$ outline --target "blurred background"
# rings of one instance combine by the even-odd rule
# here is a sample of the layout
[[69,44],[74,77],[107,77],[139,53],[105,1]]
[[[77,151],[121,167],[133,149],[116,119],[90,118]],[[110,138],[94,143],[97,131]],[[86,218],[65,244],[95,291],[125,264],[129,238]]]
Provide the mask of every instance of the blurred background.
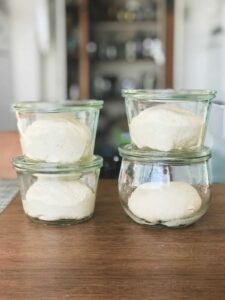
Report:
[[[223,163],[225,164],[225,115],[224,111],[225,91],[225,0],[75,0],[0,0],[0,158],[4,163],[10,155],[16,154],[20,152],[16,128],[16,121],[11,109],[12,103],[19,101],[54,101],[68,99],[105,99],[105,104],[100,117],[95,153],[104,156],[104,166],[101,176],[105,178],[116,178],[119,172],[120,160],[117,149],[118,145],[129,142],[129,137],[124,103],[121,94],[121,89],[138,88],[150,89],[161,88],[182,88],[217,89],[218,95],[213,107],[206,142],[213,150],[213,178],[214,182],[225,181],[225,174]],[[1,150],[8,145],[7,154]],[[6,135],[10,130],[10,135]]]

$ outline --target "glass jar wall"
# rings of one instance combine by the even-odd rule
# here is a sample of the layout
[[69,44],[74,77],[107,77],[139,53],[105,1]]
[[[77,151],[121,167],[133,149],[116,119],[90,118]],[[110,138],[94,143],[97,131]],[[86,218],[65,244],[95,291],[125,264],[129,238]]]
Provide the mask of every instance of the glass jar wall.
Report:
[[170,227],[181,227],[190,225],[202,217],[206,212],[210,203],[210,180],[208,166],[208,160],[211,155],[209,149],[205,147],[200,151],[183,153],[182,155],[171,153],[166,156],[161,152],[153,151],[147,154],[139,150],[133,150],[132,146],[129,145],[118,148],[122,158],[122,162],[119,179],[119,193],[122,206],[126,213],[137,223],[151,225],[162,225]]
[[92,161],[66,165],[60,165],[52,163],[31,162],[22,156],[14,159],[13,164],[16,170],[19,183],[20,191],[24,212],[32,221],[47,224],[66,225],[79,223],[90,219],[94,212],[96,194],[100,169],[102,165],[102,158],[98,156],[93,156]]
[[21,144],[23,153],[26,157],[32,160],[43,161],[53,163],[72,163],[83,160],[89,160],[93,154],[95,143],[96,134],[99,116],[99,112],[103,105],[103,101],[91,100],[87,101],[82,101],[47,102],[21,102],[14,105],[17,118],[17,125],[20,135]]
[[160,151],[182,151],[199,149],[203,144],[208,121],[208,114],[212,99],[216,96],[216,91],[206,90],[124,90],[123,95],[125,98],[126,109],[131,140],[132,144],[137,148],[147,150],[152,149]]

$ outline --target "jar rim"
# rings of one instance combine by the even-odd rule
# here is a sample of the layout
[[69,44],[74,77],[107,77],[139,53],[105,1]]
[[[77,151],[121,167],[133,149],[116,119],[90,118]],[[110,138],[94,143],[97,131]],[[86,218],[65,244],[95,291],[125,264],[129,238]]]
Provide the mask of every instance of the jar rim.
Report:
[[67,112],[80,111],[86,109],[101,109],[103,106],[104,101],[102,100],[95,100],[89,99],[91,100],[81,100],[73,101],[69,100],[63,101],[50,102],[40,101],[26,101],[15,103],[14,102],[13,107],[16,111],[21,112],[48,113]]
[[13,157],[12,163],[16,171],[28,171],[33,173],[54,174],[64,173],[69,172],[82,173],[88,170],[101,168],[103,164],[103,159],[101,156],[95,155],[89,160],[76,162],[76,163],[63,164],[57,163],[52,163],[41,161],[34,161],[27,158],[23,155],[24,156],[18,156],[14,158]]
[[162,151],[152,150],[142,150],[137,148],[131,144],[126,144],[128,145],[123,145],[119,147],[119,153],[122,158],[128,158],[132,160],[140,161],[153,162],[162,162],[187,163],[196,163],[204,161],[207,161],[211,156],[211,151],[209,147],[203,146],[201,149],[192,151],[187,151],[175,150],[166,152]]
[[163,100],[172,101],[201,101],[199,102],[205,101],[209,101],[216,97],[217,92],[216,90],[190,89],[157,89],[153,90],[149,89],[124,89],[126,90],[122,90],[122,96],[126,98],[126,100],[134,100],[152,101],[154,100],[155,102]]

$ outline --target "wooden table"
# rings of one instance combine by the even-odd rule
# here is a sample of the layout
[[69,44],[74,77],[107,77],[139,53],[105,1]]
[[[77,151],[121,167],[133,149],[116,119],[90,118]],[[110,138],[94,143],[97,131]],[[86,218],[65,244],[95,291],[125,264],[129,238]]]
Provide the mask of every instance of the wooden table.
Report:
[[23,214],[20,200],[18,196],[0,216],[0,299],[77,299],[117,300],[128,299],[174,299],[202,299],[219,300],[225,299],[225,185],[214,185],[213,190],[213,203],[207,215],[195,225],[184,229],[166,229],[148,228],[135,224],[123,213],[118,200],[116,181],[101,181],[97,199],[96,212],[93,219],[85,223],[68,227],[54,227],[30,223]]

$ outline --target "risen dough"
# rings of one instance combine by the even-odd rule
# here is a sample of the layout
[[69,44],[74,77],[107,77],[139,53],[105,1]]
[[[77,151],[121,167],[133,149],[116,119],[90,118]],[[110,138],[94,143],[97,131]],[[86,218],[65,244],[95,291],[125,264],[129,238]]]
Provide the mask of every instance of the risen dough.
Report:
[[24,209],[27,214],[32,217],[37,218],[41,220],[51,221],[63,219],[82,219],[89,216],[93,213],[94,209],[95,201],[95,196],[93,192],[84,184],[79,181],[69,180],[66,178],[54,177],[56,178],[42,176],[38,178],[36,182],[30,187],[26,194],[26,198],[23,202]]
[[129,125],[131,138],[134,144],[139,148],[149,147],[150,148],[162,151],[169,151],[175,149],[186,149],[198,147],[201,141],[203,123],[200,117],[188,110],[177,107],[174,105],[163,104],[148,108],[143,111],[138,115],[134,117]]
[[[194,187],[187,183],[181,182],[171,182],[167,184],[146,183],[137,187],[131,195],[128,201],[128,206],[131,212],[138,217],[154,224],[160,222],[171,221],[184,218],[191,216],[200,209],[202,202],[200,197],[198,193]],[[182,224],[182,220],[180,220],[180,224]]]
[[47,162],[64,163],[69,163],[77,161],[81,159],[85,155],[88,150],[88,145],[90,148],[90,131],[87,126],[86,126],[74,118],[47,117],[47,118],[38,120],[33,122],[26,130],[22,135],[21,141],[24,154],[31,159],[36,160],[42,160]]

